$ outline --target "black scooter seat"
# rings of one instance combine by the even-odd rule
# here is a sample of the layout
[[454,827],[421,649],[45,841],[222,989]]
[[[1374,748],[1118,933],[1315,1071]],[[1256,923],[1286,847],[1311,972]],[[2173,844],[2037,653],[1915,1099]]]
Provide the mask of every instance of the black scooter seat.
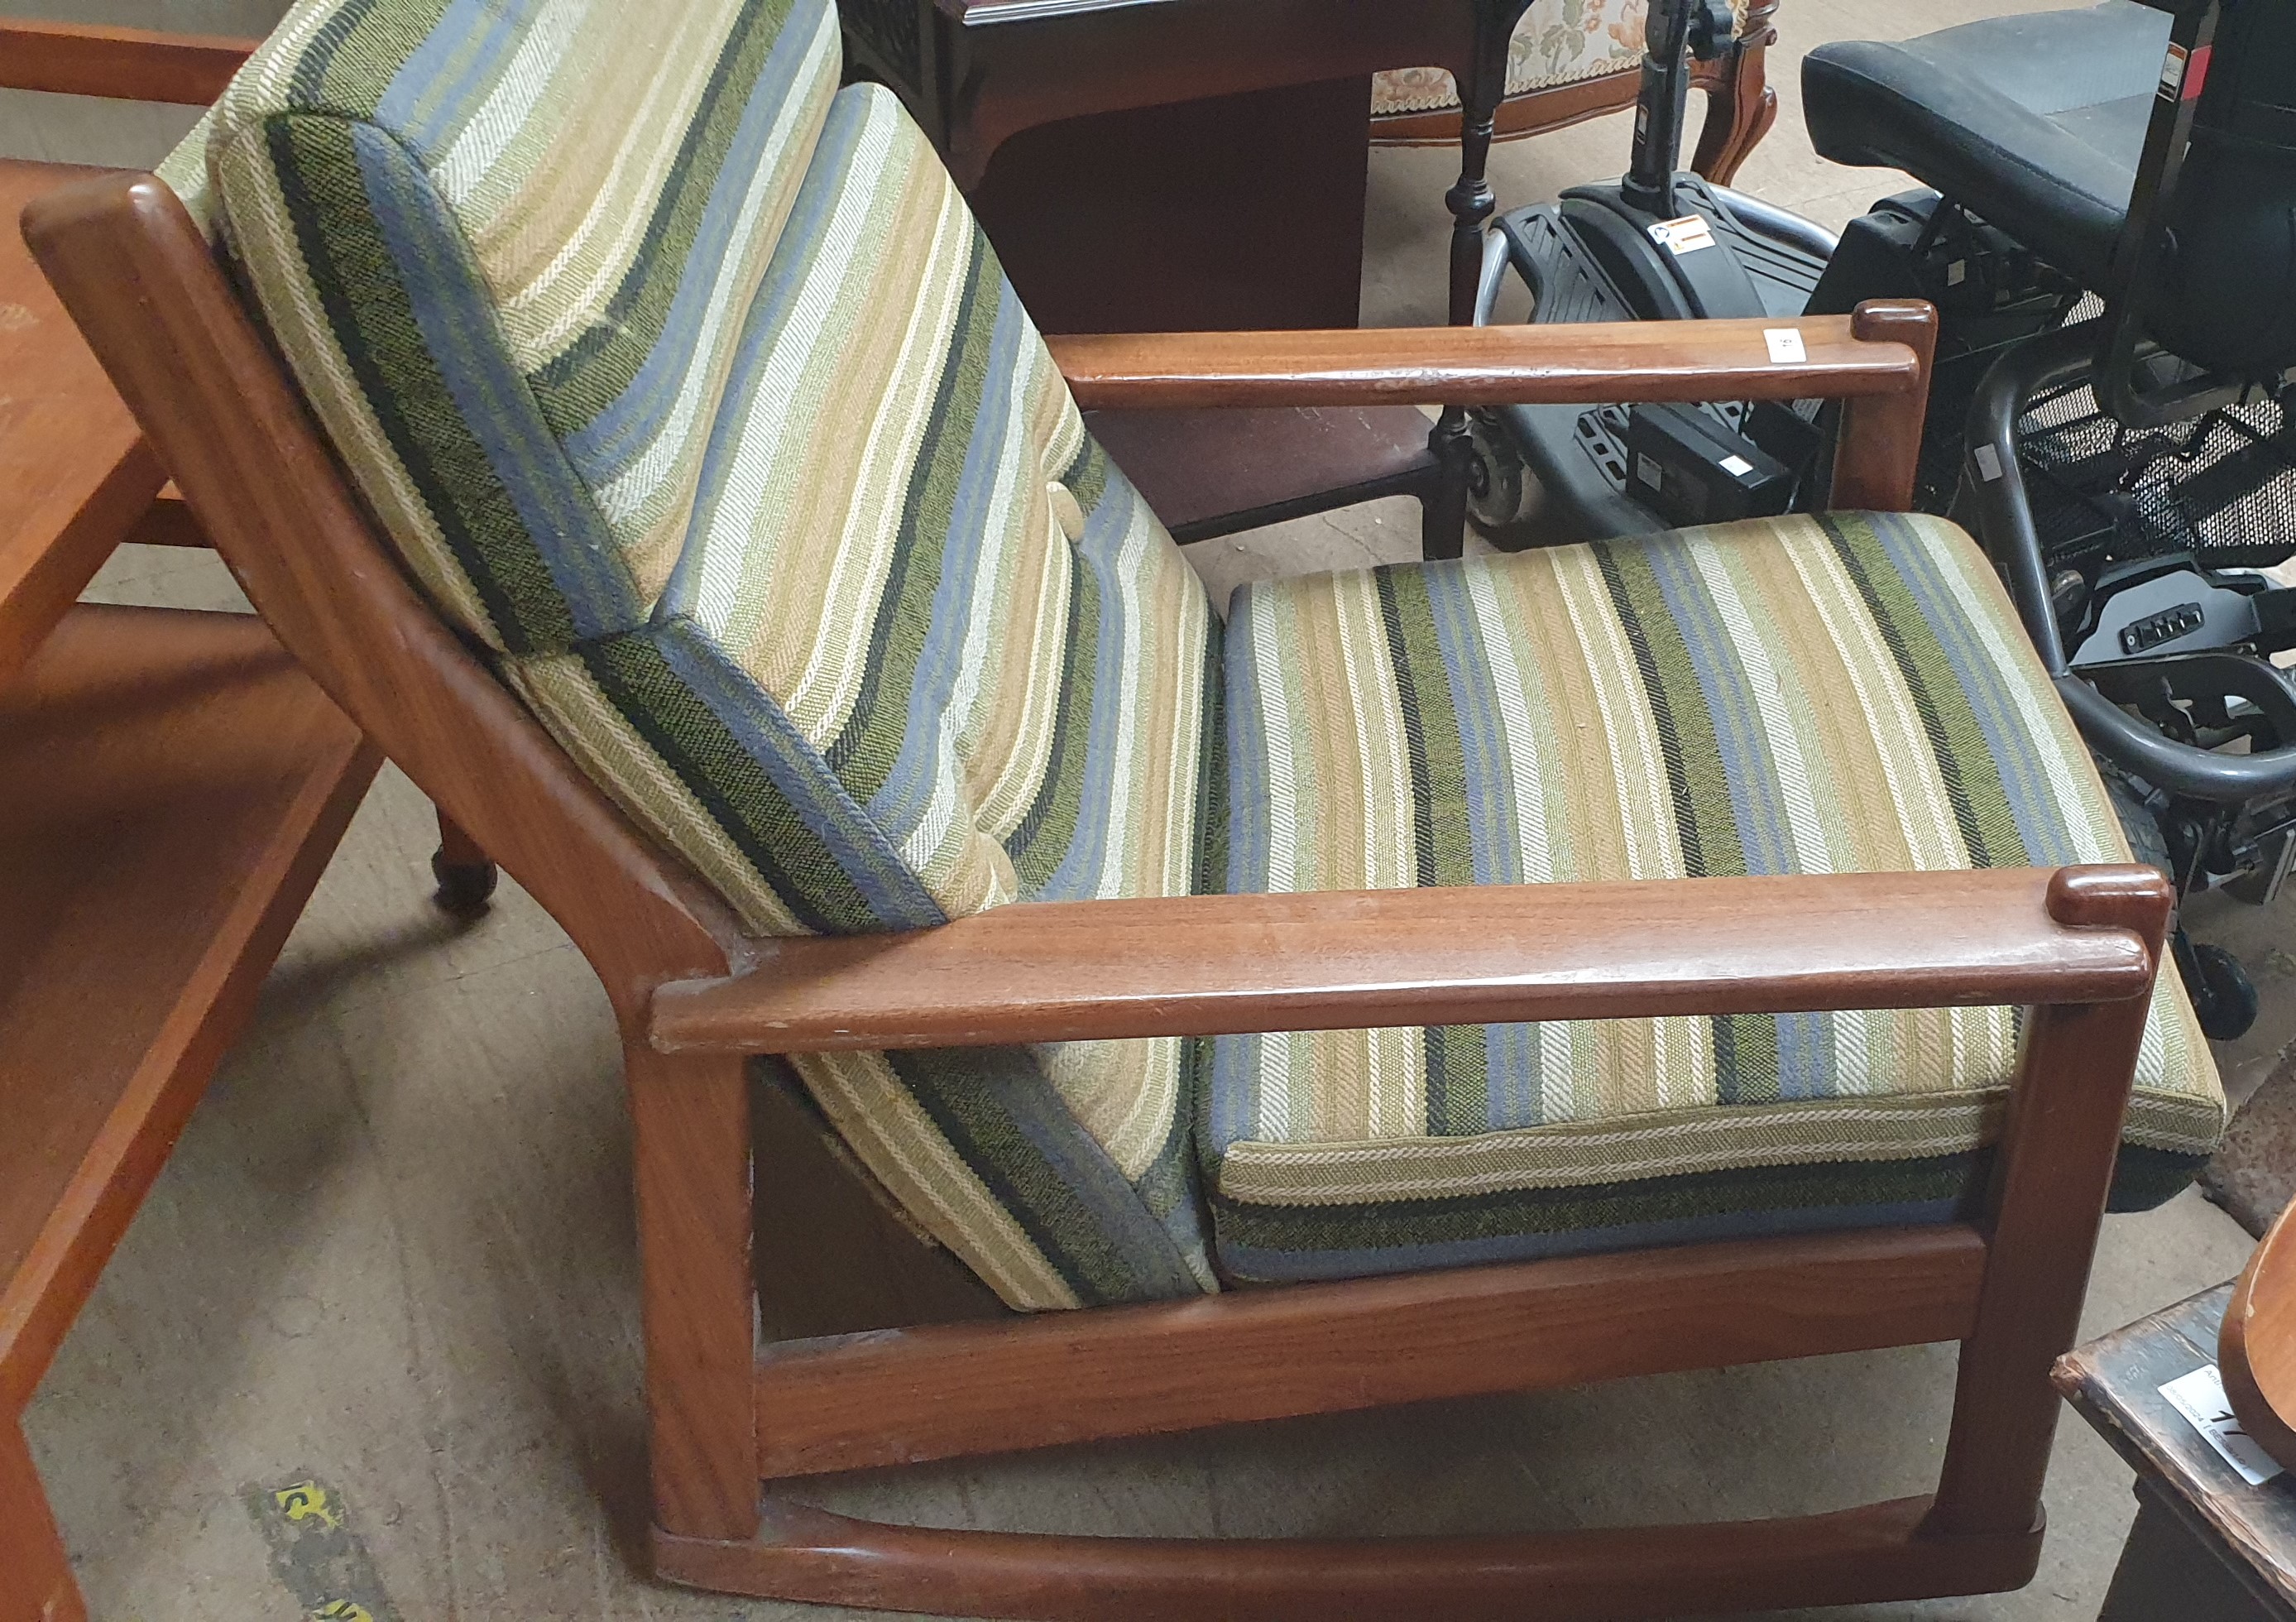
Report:
[[1804,60],[1805,121],[1817,153],[1840,164],[1899,168],[2011,234],[2090,289],[2101,290],[2127,210],[2169,37],[2170,16],[2132,0],[2110,0],[2088,9],[2000,17],[1952,28],[1901,43],[1846,42],[1824,45]]

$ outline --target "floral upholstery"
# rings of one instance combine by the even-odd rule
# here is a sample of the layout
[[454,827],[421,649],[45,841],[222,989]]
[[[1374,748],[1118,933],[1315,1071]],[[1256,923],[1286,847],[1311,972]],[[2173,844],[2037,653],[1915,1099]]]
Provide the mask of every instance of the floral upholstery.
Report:
[[[1534,0],[1513,33],[1505,93],[1512,96],[1631,71],[1637,67],[1644,48],[1645,0]],[[1374,82],[1373,115],[1376,118],[1447,111],[1458,107],[1458,94],[1450,71],[1438,67],[1394,69],[1376,75]],[[1748,0],[1734,0],[1734,14],[1742,30]]]

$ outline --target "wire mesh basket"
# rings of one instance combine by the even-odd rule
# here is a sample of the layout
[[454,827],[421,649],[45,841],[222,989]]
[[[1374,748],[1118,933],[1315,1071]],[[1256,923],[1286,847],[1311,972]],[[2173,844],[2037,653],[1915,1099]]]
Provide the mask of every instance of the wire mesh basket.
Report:
[[2036,398],[2019,422],[2019,442],[2037,526],[2050,566],[2089,567],[2101,563],[2188,551],[2203,566],[2270,566],[2296,554],[2296,420],[2286,395],[2262,394],[2160,429],[2129,430],[2100,408],[2093,390],[2085,384]]

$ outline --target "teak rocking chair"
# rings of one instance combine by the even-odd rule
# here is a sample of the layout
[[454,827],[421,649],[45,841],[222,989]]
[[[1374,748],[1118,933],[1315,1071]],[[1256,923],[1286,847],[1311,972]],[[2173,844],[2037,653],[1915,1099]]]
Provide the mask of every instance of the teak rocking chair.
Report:
[[[673,1581],[751,1594],[904,1610],[1029,1617],[1653,1616],[2004,1590],[2034,1572],[2055,1406],[2047,1371],[2071,1339],[2125,1122],[2153,996],[2171,892],[2157,872],[2128,864],[1427,887],[1028,901],[911,929],[767,934],[702,853],[671,854],[642,799],[606,790],[520,696],[543,690],[500,605],[452,625],[434,604],[460,587],[392,546],[392,487],[347,475],[362,452],[324,435],[282,356],[308,353],[294,309],[266,297],[261,331],[179,193],[153,177],[111,176],[40,201],[25,218],[33,248],[254,604],[340,706],[562,924],[603,982],[619,1025],[635,1136],[657,1573]],[[1975,1178],[1971,1198],[1855,1226],[1754,1215],[1719,1239],[1645,1227],[1622,1248],[1469,1236],[1538,1258],[1426,1268],[1390,1256],[1346,1270],[1221,1182],[1153,1213],[1170,1252],[1202,1221],[1221,1227],[1219,1266],[1074,1312],[1010,1313],[973,1276],[1037,1305],[960,1223],[970,1269],[922,1233],[953,1179],[920,1190],[870,1133],[905,1106],[896,1094],[856,1115],[805,1072],[837,1131],[753,1069],[756,1056],[1021,1054],[1021,1045],[1302,1032],[1554,1022],[1746,1016],[1749,1032],[1798,1010],[2024,1007],[2016,1066],[1956,1116],[1952,1175]],[[1351,1541],[1189,1541],[939,1530],[849,1520],[782,1495],[792,1477],[1617,1377],[1944,1339],[1963,1343],[1956,1412],[1936,1494],[1808,1518],[1575,1534]],[[1059,340],[1023,399],[1046,422],[1081,408],[1827,398],[1845,402],[1833,490],[1842,506],[1901,513],[1910,494],[1934,319],[1925,306],[1870,306],[1851,318],[1653,326],[1159,335]],[[372,124],[290,111],[220,161],[240,284],[275,292],[278,265],[230,165],[268,152],[295,207],[338,205],[292,177],[312,152],[354,150],[380,175],[411,147],[371,140]],[[1013,497],[1059,567],[1108,509],[1059,481]],[[357,86],[264,67],[330,35],[301,5],[222,103],[294,83],[356,100]],[[831,97],[820,148],[899,116],[858,86]],[[1727,1173],[1792,1184],[1802,1171],[1758,1155]],[[1759,1101],[1669,1119],[1772,1124]],[[805,191],[783,207],[791,249],[814,220]],[[1136,514],[1127,534],[1160,559],[1170,543]],[[1465,1207],[1432,1198],[1352,1227]],[[934,1097],[951,1120],[979,1101],[960,1088]],[[1212,1129],[1183,1098],[1171,1135]],[[1289,1269],[1311,1281],[1223,1289]],[[1485,1148],[1506,1134],[1414,1141]],[[447,511],[442,460],[425,498]],[[907,173],[931,191],[930,152]]]

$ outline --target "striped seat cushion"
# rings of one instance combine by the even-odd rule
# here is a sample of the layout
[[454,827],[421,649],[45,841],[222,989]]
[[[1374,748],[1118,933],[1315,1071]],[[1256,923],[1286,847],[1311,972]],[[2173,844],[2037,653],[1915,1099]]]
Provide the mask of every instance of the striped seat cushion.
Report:
[[[1767,521],[1460,563],[1327,575],[1246,587],[1230,612],[1226,657],[1230,790],[1229,889],[1248,892],[2057,864],[2128,858],[2111,803],[1987,564],[1957,529],[1926,517],[1840,515]],[[1308,1280],[1718,1237],[1947,1218],[1973,1200],[2014,1063],[2016,1015],[2002,1009],[1516,1025],[1224,1038],[1215,1042],[1202,1151],[1221,1270],[1237,1280]],[[2160,979],[2114,1194],[2124,1208],[2165,1198],[2215,1147],[2225,1118],[2223,1094],[2176,975]]]
[[[837,88],[837,23],[825,0],[678,0],[636,9],[570,0],[305,0],[237,79],[216,114],[207,158],[225,239],[353,478],[418,580],[601,786],[697,869],[758,934],[850,933],[914,927],[1018,901],[1187,893],[1197,886],[1217,684],[1215,625],[1201,589],[1160,525],[1089,438],[1055,366],[930,146],[887,91]],[[857,1154],[914,1216],[1019,1308],[1171,1297],[1213,1289],[1190,1151],[1193,1070],[1186,1044],[1168,1041],[805,1059],[793,1067]]]

